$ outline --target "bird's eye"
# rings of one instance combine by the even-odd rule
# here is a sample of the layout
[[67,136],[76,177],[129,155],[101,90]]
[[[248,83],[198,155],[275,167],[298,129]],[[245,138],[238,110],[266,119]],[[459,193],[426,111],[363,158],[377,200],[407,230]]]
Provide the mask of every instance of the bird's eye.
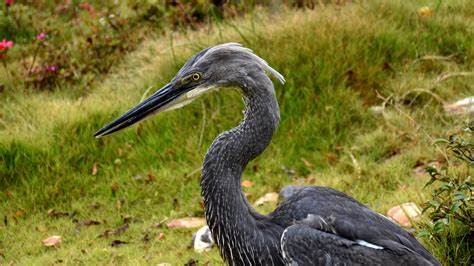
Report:
[[194,81],[197,81],[201,79],[201,74],[197,73],[195,73],[191,75],[191,79]]

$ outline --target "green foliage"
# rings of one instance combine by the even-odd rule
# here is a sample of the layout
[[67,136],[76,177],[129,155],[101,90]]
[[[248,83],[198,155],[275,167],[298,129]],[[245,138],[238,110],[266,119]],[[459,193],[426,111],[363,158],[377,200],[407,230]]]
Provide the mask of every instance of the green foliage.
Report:
[[461,161],[467,167],[460,172],[455,171],[451,172],[449,167],[444,166],[439,170],[430,166],[427,169],[431,179],[426,186],[438,184],[432,195],[432,199],[426,202],[423,212],[428,212],[431,223],[425,225],[425,228],[418,233],[419,237],[426,237],[438,242],[445,242],[445,249],[441,252],[443,260],[453,265],[469,264],[472,249],[474,244],[471,234],[474,230],[474,206],[473,199],[474,183],[470,172],[474,166],[474,121],[470,121],[467,125],[463,133],[459,134],[450,135],[448,139],[440,139],[436,143],[443,143],[446,149],[451,151],[457,159],[452,161],[451,164]]
[[[233,17],[248,11],[257,3],[251,3],[250,8],[232,1],[226,5],[217,1],[213,5],[211,1],[185,1],[158,2],[150,1],[129,1],[122,3],[111,1],[86,2],[72,1],[60,4],[51,1],[45,2],[21,3],[13,2],[10,7],[5,7],[0,18],[0,37],[15,41],[16,54],[10,54],[8,61],[18,61],[20,68],[11,69],[15,87],[32,87],[40,90],[67,87],[79,85],[81,95],[87,91],[93,82],[109,72],[112,67],[149,35],[162,35],[169,28],[182,31],[188,28],[196,30],[204,23],[214,20],[222,20],[224,16]],[[39,40],[35,37],[41,33],[45,33],[47,37],[43,40]]]

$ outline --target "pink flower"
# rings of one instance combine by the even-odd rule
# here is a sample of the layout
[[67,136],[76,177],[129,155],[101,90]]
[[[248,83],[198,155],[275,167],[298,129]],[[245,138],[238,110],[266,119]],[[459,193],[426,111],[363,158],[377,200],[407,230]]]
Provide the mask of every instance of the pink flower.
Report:
[[46,65],[44,69],[46,73],[47,72],[54,72],[58,71],[58,66],[54,65]]
[[84,10],[88,11],[88,12],[91,16],[95,16],[96,15],[95,12],[94,8],[88,3],[86,2],[80,5],[80,9],[81,8]]
[[12,47],[14,43],[12,42],[14,41],[8,41],[5,39],[4,38],[2,42],[0,42],[0,51],[7,50]]
[[12,2],[12,0],[5,0],[5,4],[7,7],[11,6]]
[[44,40],[46,38],[46,34],[43,32],[41,32],[41,33],[37,35],[37,39],[40,40]]

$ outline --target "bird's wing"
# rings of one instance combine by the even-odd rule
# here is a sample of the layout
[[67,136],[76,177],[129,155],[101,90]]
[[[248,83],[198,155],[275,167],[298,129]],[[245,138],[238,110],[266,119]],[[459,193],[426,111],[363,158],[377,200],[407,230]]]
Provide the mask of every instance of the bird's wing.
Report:
[[[439,264],[436,260],[415,238],[402,228],[378,213],[372,211],[364,205],[343,193],[329,188],[319,187],[307,187],[300,190],[285,201],[270,215],[276,222],[287,228],[286,238],[290,236],[288,231],[295,233],[304,231],[308,235],[293,235],[289,243],[296,243],[304,238],[314,245],[321,246],[320,240],[322,235],[326,244],[339,245],[348,245],[352,248],[345,249],[352,254],[362,251],[377,255],[384,254],[391,250],[393,254],[403,255],[413,257],[421,257],[435,265]],[[288,227],[292,224],[283,225],[284,221],[291,220],[295,227]],[[370,257],[366,253],[365,258]]]
[[316,229],[304,224],[297,224],[287,228],[282,235],[281,242],[282,255],[286,264],[294,266],[299,265],[382,265],[386,266],[393,265],[431,265],[431,263],[424,258],[399,244],[393,246],[398,246],[396,250],[391,250],[361,242],[352,241],[331,233],[327,233]]

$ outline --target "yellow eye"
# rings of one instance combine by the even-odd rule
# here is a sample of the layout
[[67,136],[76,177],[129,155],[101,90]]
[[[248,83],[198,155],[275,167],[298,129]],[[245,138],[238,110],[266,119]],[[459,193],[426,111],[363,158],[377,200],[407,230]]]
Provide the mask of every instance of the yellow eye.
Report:
[[192,74],[191,78],[193,81],[197,81],[201,79],[201,74],[197,73],[193,73],[195,74]]

